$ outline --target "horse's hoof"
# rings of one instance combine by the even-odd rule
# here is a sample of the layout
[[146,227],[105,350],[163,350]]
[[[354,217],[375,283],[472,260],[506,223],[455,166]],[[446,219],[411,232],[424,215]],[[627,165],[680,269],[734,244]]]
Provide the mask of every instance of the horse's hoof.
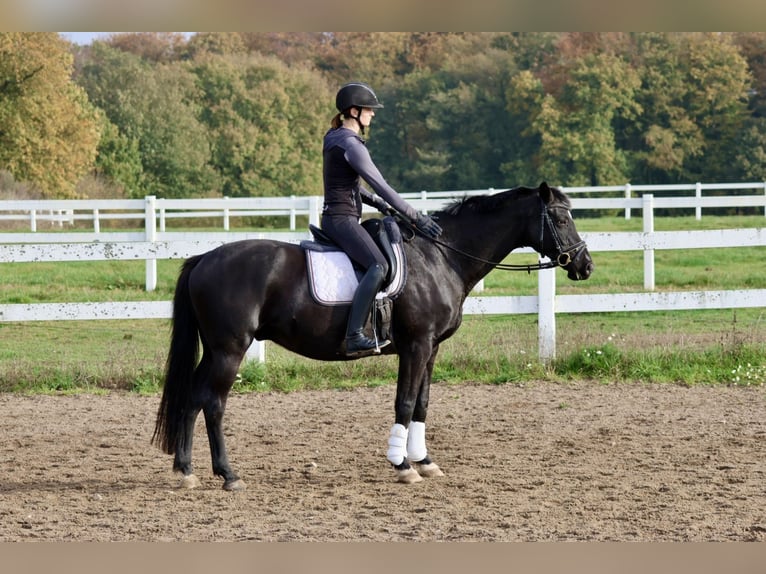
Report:
[[183,476],[179,485],[179,488],[188,489],[193,489],[199,487],[201,484],[200,480],[193,474]]
[[423,479],[420,475],[414,468],[411,467],[406,469],[396,469],[397,481],[401,483],[408,484],[412,484],[417,483],[422,481]]
[[228,481],[230,480],[225,481],[222,488],[226,491],[240,491],[245,490],[246,486],[245,482],[240,479],[236,479]]
[[432,462],[427,464],[421,464],[415,463],[416,466],[420,475],[427,478],[440,477],[445,476],[440,467]]

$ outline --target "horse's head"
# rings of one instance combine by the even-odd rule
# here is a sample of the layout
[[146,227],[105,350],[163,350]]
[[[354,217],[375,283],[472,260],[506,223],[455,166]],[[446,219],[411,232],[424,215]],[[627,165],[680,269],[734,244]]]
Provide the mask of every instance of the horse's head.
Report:
[[542,201],[538,244],[534,246],[539,252],[557,263],[568,272],[568,279],[573,280],[583,280],[588,279],[594,269],[594,265],[585,243],[578,233],[570,211],[571,205],[566,195],[558,189],[550,187],[544,181],[539,187],[539,194]]

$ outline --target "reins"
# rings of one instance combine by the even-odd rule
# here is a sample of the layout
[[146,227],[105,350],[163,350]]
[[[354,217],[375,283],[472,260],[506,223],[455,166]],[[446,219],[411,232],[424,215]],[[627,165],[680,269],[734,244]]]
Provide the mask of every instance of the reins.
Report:
[[558,261],[539,262],[536,264],[529,264],[525,265],[519,264],[509,264],[488,260],[466,252],[437,239],[429,239],[433,242],[469,259],[490,265],[496,269],[510,271],[527,271],[528,275],[533,271],[556,268],[560,265]]
[[547,205],[543,204],[541,212],[541,224],[540,241],[541,251],[544,244],[544,230],[547,223],[553,237],[558,253],[556,259],[534,264],[510,264],[488,260],[464,251],[438,239],[429,237],[425,235],[409,222],[402,220],[411,231],[438,245],[446,248],[466,258],[490,265],[499,270],[514,271],[526,271],[529,275],[533,271],[563,267],[569,264],[585,246],[585,241],[581,241],[572,245],[565,249],[561,245],[561,241],[548,212]]

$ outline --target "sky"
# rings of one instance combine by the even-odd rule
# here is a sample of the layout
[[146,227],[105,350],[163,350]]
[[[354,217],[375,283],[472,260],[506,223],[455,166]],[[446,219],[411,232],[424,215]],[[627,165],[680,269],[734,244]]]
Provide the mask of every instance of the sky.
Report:
[[[80,45],[86,45],[91,43],[95,39],[99,39],[106,38],[111,35],[119,32],[59,32],[59,34],[63,36],[71,42]],[[193,33],[188,32],[184,32],[188,35]]]
[[71,42],[81,45],[86,45],[91,43],[95,39],[104,38],[109,36],[112,32],[58,32]]

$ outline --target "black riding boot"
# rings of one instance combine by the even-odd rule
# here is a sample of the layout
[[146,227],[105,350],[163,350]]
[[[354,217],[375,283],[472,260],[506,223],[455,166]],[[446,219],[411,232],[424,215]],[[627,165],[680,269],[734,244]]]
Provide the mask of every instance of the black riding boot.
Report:
[[357,356],[378,352],[378,349],[388,345],[390,341],[380,341],[376,344],[375,340],[369,338],[364,335],[363,330],[367,318],[370,314],[375,297],[380,289],[384,279],[383,270],[380,265],[376,264],[369,267],[359,283],[353,298],[347,326],[345,342],[347,356]]

